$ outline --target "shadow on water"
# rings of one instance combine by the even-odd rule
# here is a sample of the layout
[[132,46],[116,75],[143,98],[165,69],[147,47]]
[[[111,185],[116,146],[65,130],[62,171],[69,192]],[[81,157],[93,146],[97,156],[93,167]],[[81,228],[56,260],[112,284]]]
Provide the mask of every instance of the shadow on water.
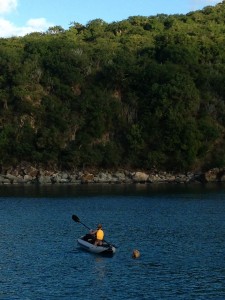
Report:
[[219,192],[224,193],[225,191],[225,184],[221,183],[205,184],[167,184],[161,183],[159,184],[83,184],[79,185],[65,184],[39,185],[0,185],[0,197],[37,197],[42,198],[51,197],[55,198],[64,197],[75,197],[80,196],[85,197],[107,195],[134,195],[147,196],[157,194],[157,195],[172,194],[177,194],[181,193],[183,194],[194,193],[194,194]]

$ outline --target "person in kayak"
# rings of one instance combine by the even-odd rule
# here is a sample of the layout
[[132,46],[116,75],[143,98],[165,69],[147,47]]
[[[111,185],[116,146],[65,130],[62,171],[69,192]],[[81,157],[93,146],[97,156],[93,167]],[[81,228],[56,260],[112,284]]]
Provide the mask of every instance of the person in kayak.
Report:
[[92,230],[89,232],[93,235],[95,235],[95,241],[94,245],[102,245],[102,244],[104,237],[104,232],[102,228],[102,225],[100,224],[99,223],[96,230]]

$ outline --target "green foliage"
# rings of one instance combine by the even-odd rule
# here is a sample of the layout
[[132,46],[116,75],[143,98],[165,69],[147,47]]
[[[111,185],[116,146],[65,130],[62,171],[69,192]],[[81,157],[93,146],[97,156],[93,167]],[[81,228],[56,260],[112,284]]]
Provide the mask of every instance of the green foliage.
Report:
[[33,33],[20,38],[0,39],[0,164],[17,163],[23,159],[33,163],[52,164],[65,168],[92,166],[100,168],[125,167],[170,169],[179,171],[209,166],[224,166],[225,94],[225,69],[224,34],[225,2],[214,6],[207,6],[202,10],[183,15],[132,16],[125,20],[108,24],[100,19],[91,20],[85,26],[73,21],[68,31],[59,26],[50,27],[46,33]]

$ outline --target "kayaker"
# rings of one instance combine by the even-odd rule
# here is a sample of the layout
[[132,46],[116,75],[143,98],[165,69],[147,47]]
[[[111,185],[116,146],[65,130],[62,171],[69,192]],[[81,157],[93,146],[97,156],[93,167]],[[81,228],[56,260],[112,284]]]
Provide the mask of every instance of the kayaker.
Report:
[[98,245],[102,245],[102,244],[104,237],[104,232],[102,228],[102,224],[98,224],[97,228],[96,230],[92,230],[89,232],[93,235],[95,235],[95,243],[93,244]]

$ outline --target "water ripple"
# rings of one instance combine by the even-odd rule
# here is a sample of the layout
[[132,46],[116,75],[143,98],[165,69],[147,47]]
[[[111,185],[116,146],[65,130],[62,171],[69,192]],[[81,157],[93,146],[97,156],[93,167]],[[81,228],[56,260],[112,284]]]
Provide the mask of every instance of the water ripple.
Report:
[[[88,195],[71,198],[12,198],[0,198],[0,299],[9,300],[19,299],[26,300],[48,300],[95,299],[114,300],[127,299],[131,300],[146,299],[225,299],[225,262],[224,258],[225,238],[225,193],[204,194],[205,195],[181,193],[169,194],[130,195],[104,195],[98,196]],[[77,247],[76,239],[87,230],[82,225],[72,222],[71,216],[75,211],[88,226],[95,226],[100,220],[104,225],[107,240],[111,240],[119,246],[117,252],[113,258],[105,258],[82,251]],[[133,249],[138,249],[141,255],[139,259],[133,260],[131,256]]]

